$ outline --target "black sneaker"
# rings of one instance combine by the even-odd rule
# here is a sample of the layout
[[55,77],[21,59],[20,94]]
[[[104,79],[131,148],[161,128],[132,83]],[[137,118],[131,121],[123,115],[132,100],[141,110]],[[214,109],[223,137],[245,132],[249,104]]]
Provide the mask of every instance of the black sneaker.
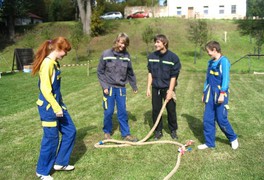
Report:
[[171,134],[170,134],[172,139],[177,140],[178,138],[176,131],[172,131]]
[[155,131],[154,140],[159,140],[163,135],[161,131]]

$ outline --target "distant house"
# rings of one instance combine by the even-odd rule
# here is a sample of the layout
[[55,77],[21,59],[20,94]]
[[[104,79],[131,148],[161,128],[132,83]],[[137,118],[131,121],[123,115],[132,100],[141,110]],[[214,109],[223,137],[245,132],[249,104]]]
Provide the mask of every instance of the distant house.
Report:
[[183,0],[167,0],[167,6],[168,16],[177,16],[187,18],[193,18],[214,19],[238,19],[245,18],[246,16],[246,0],[187,0],[189,1]]
[[187,0],[167,0],[167,6],[161,6],[149,7],[143,6],[125,7],[125,16],[131,12],[142,11],[148,12],[150,15],[150,17],[175,17],[190,18],[213,19],[242,19],[246,17],[246,8],[247,10],[246,0]]
[[40,17],[32,13],[28,13],[27,16],[19,18],[16,18],[15,21],[15,25],[25,25],[34,24],[43,23],[43,18]]

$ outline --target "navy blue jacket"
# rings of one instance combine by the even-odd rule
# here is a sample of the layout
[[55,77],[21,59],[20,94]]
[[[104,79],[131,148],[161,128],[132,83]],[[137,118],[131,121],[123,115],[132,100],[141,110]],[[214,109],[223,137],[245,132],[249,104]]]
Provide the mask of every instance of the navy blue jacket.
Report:
[[116,88],[124,87],[129,81],[129,83],[134,91],[138,90],[137,88],[136,81],[136,77],[133,71],[130,55],[127,51],[123,52],[117,52],[112,49],[108,49],[103,52],[101,56],[97,71],[98,78],[103,89],[107,89],[111,87],[118,87]]
[[148,65],[147,65],[149,73],[151,73],[152,77],[152,87],[159,89],[169,88],[170,83],[170,79],[174,77],[178,78],[180,72],[181,66],[180,60],[179,59],[177,55],[169,50],[168,50],[163,54],[159,52],[161,51],[156,51],[152,53],[148,56]]

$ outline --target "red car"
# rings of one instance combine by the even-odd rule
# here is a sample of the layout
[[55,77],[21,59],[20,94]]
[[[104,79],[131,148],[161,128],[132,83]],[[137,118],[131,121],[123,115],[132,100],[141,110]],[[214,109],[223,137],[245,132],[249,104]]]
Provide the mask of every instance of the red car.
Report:
[[144,12],[145,11],[138,11],[140,12],[136,12],[127,16],[127,19],[138,18],[149,18],[149,14]]

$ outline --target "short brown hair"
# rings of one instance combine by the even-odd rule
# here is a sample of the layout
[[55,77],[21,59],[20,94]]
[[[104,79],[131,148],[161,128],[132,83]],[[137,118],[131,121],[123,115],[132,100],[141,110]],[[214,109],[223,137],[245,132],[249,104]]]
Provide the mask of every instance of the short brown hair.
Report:
[[218,53],[221,53],[221,49],[220,44],[216,41],[212,41],[208,42],[205,46],[205,50],[210,49],[208,50],[213,50],[215,48]]
[[159,34],[155,36],[154,39],[154,44],[157,40],[161,41],[165,46],[167,50],[169,46],[169,41],[166,36],[162,34]]

